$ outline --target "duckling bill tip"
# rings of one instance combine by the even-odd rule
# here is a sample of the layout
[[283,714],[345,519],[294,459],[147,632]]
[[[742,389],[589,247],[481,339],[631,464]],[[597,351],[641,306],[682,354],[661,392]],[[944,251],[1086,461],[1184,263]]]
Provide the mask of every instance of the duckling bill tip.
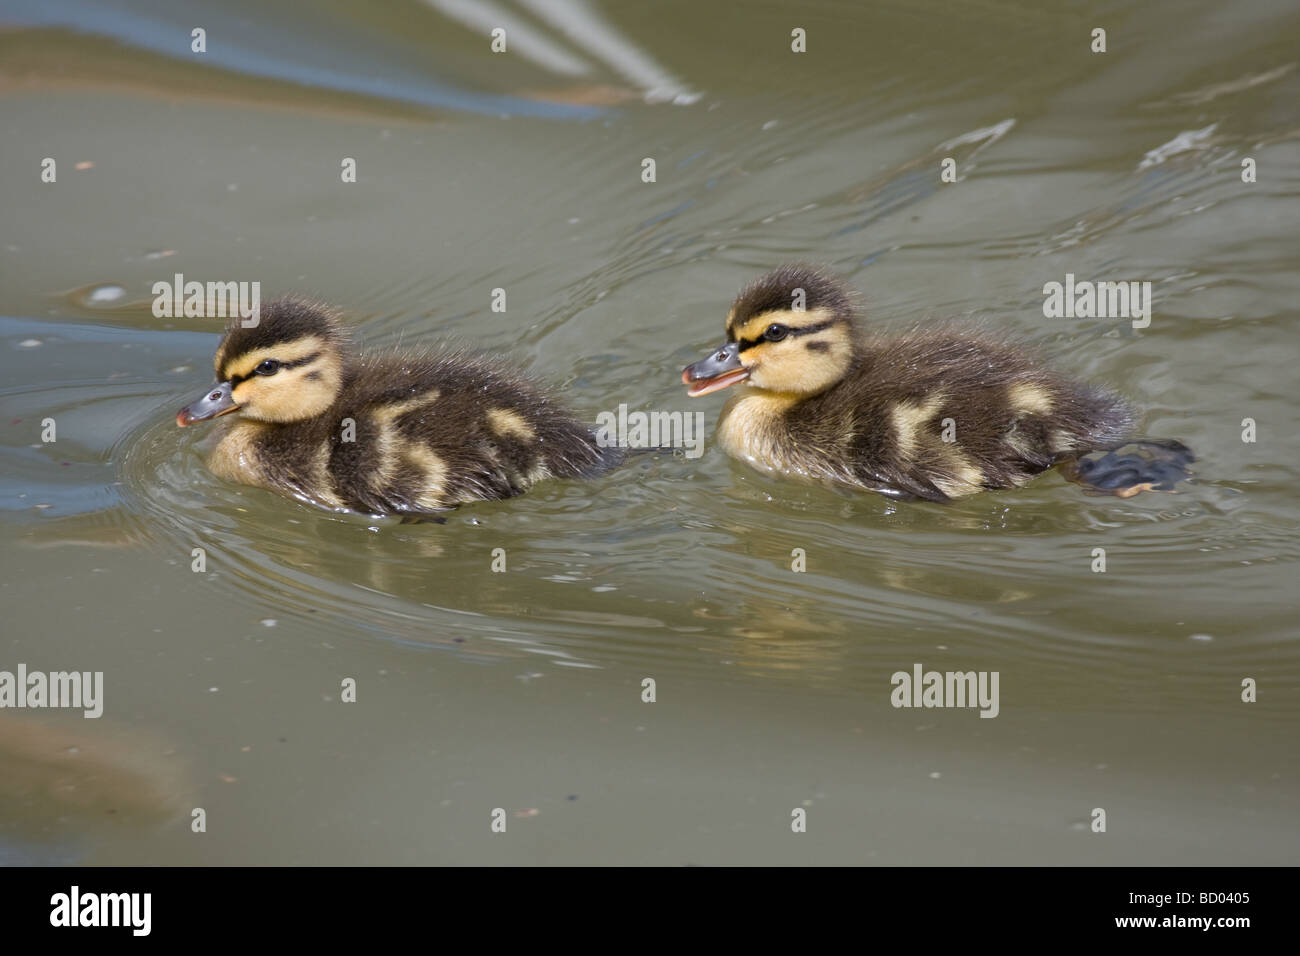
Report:
[[687,395],[692,398],[699,397],[728,387],[747,378],[749,374],[748,370],[740,369],[729,371],[719,375],[701,380],[692,377],[691,368],[683,371],[683,383],[689,386]]
[[211,419],[236,411],[239,407],[233,397],[233,386],[231,382],[221,382],[198,399],[185,406],[177,414],[176,419],[178,427],[186,427],[194,423]]

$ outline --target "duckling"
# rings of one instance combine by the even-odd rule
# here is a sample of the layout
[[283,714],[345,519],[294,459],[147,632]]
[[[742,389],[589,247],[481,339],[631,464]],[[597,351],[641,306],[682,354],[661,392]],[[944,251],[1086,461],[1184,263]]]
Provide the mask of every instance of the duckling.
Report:
[[716,439],[729,454],[767,473],[839,483],[900,498],[943,502],[985,490],[1017,487],[1056,464],[1066,476],[1092,490],[1126,497],[1144,490],[1172,490],[1194,456],[1178,441],[1134,440],[1135,413],[1127,402],[1105,388],[1067,378],[1045,366],[1020,346],[999,336],[946,325],[929,325],[891,336],[859,334],[852,297],[839,280],[820,267],[790,264],[761,277],[740,291],[726,319],[726,341],[714,353],[682,370],[689,397],[700,397],[742,382],[747,387],[727,402],[717,423]]
[[495,362],[454,351],[400,351],[353,353],[345,326],[329,308],[290,298],[264,305],[257,325],[245,329],[237,318],[226,331],[214,358],[217,384],[176,415],[181,427],[227,415],[236,415],[219,436],[206,461],[211,471],[225,480],[272,489],[328,508],[421,519],[469,502],[512,498],[545,478],[588,478],[609,468],[617,451],[599,446],[592,432],[536,385]]

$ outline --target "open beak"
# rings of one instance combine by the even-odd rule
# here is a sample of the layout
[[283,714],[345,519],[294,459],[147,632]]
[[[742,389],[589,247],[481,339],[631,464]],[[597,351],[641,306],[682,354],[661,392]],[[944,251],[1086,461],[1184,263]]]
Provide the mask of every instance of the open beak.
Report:
[[232,395],[233,387],[231,382],[224,382],[217,385],[206,394],[179,411],[176,420],[178,426],[185,427],[196,422],[209,420],[234,411],[239,407],[234,401]]
[[732,342],[725,344],[707,357],[685,368],[682,373],[682,381],[689,386],[688,397],[699,397],[724,388],[746,379],[750,373],[741,363],[739,357],[739,343]]

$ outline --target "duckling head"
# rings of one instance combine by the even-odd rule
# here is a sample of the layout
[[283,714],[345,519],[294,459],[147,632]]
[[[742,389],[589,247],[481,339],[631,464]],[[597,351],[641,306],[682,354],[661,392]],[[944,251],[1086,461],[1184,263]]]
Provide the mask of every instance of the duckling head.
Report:
[[848,292],[836,278],[824,270],[808,265],[788,265],[777,269],[748,284],[737,297],[726,319],[726,341],[707,357],[683,369],[682,378],[690,397],[699,397],[743,381],[754,388],[806,397],[825,391],[843,378],[852,363],[854,352],[854,309]]
[[238,411],[243,417],[265,422],[286,423],[307,419],[323,413],[336,400],[342,385],[343,364],[342,351],[347,336],[336,318],[320,307],[299,300],[281,299],[263,306],[258,323],[246,329],[237,317],[229,326],[213,360],[218,384],[178,413],[177,424],[182,427]]

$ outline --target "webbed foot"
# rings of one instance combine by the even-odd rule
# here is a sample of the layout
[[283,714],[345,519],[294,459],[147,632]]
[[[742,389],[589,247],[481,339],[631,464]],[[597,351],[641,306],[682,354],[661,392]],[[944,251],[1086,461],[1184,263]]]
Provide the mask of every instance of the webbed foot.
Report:
[[1084,454],[1063,464],[1061,468],[1062,475],[1093,493],[1128,498],[1145,491],[1176,492],[1176,483],[1189,479],[1192,473],[1188,465],[1196,459],[1190,449],[1176,440],[1140,439],[1125,442]]

